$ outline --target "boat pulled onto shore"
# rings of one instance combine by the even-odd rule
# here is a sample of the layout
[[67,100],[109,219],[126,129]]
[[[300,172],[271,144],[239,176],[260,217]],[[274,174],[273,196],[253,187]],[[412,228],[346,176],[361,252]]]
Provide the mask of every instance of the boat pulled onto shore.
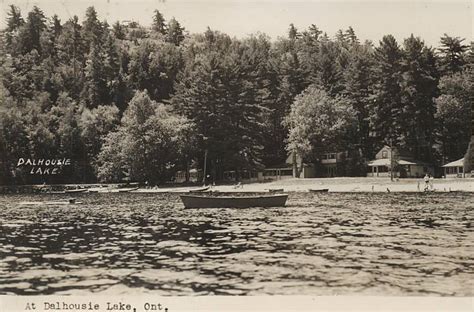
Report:
[[187,208],[233,208],[270,207],[284,207],[288,198],[288,194],[277,194],[275,195],[263,195],[241,196],[221,196],[199,195],[179,195],[186,209]]

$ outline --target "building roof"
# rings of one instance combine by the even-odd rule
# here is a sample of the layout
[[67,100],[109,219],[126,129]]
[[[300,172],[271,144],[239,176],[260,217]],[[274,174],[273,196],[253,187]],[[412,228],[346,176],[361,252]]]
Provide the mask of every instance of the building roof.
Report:
[[284,164],[280,164],[269,167],[266,167],[265,170],[282,170],[293,169],[293,166],[289,164],[285,163]]
[[463,164],[464,158],[461,158],[461,159],[448,163],[442,166],[443,167],[463,167]]
[[[371,162],[367,165],[372,167],[379,166],[390,166],[390,159],[386,158],[382,158],[384,159],[379,159],[371,161]],[[416,165],[419,163],[410,162],[412,161],[403,160],[399,160],[396,162],[400,165]]]
[[394,156],[395,157],[397,157],[407,159],[413,159],[413,153],[410,152],[404,149],[396,148],[398,147],[393,147],[393,149],[390,146],[386,145],[380,149],[377,153],[376,155],[376,159],[381,159],[382,155],[381,154],[383,150],[387,150],[389,153],[391,149],[392,150],[393,150]]

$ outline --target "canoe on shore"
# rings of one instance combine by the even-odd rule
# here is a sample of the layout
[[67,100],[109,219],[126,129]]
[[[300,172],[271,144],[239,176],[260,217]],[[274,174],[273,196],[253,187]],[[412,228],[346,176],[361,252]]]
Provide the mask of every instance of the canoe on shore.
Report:
[[132,188],[119,188],[118,191],[119,193],[130,192],[136,190],[140,189],[138,188],[140,187],[134,187]]
[[284,192],[284,189],[282,188],[275,188],[273,189],[268,189],[269,193],[280,193]]
[[68,193],[82,193],[87,191],[87,189],[69,189],[71,190],[66,190],[63,192]]
[[326,188],[324,189],[310,189],[307,191],[314,193],[322,193],[327,192],[330,190]]
[[53,201],[28,201],[20,202],[20,205],[70,205],[81,204],[83,203],[79,201],[75,201],[77,200],[73,198],[70,199]]
[[206,186],[208,187],[203,187],[189,190],[190,193],[195,193],[193,192],[200,193],[205,192],[209,190],[210,188],[210,186]]
[[262,207],[284,207],[288,197],[288,194],[279,194],[277,195],[244,196],[221,196],[187,195],[182,195],[180,196],[185,208],[239,208]]

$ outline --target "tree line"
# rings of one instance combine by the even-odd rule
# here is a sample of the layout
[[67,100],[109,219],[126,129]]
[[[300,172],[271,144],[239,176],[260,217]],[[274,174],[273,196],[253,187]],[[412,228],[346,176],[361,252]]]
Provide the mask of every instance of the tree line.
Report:
[[[134,180],[160,183],[170,180],[177,171],[202,167],[206,151],[208,172],[218,181],[227,170],[241,172],[282,165],[290,152],[296,152],[307,162],[318,163],[324,153],[345,151],[347,158],[339,173],[345,175],[364,175],[367,163],[383,145],[388,144],[410,152],[420,161],[440,164],[463,157],[470,140],[474,81],[474,46],[465,44],[462,38],[442,35],[439,48],[428,47],[422,39],[413,35],[399,43],[392,35],[386,35],[376,44],[368,41],[360,42],[353,29],[341,30],[332,38],[314,24],[301,31],[291,24],[287,36],[272,40],[263,33],[239,39],[209,28],[203,33],[190,34],[174,17],[167,21],[159,11],[154,10],[152,27],[145,27],[135,22],[109,24],[101,20],[93,7],[88,8],[81,22],[76,15],[63,23],[56,15],[48,18],[36,5],[24,18],[18,8],[12,5],[8,14],[6,28],[0,32],[0,183],[83,182]],[[46,177],[28,175],[15,165],[22,158],[72,158],[72,164],[63,175]]]

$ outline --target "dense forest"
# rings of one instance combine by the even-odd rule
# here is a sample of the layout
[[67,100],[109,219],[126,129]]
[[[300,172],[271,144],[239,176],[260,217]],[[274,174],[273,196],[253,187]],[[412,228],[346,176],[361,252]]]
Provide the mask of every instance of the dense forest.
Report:
[[[392,35],[385,35],[378,43],[360,42],[353,28],[340,30],[332,37],[313,24],[303,31],[290,24],[287,37],[272,40],[263,33],[238,39],[209,28],[203,33],[191,34],[174,18],[168,20],[158,11],[154,11],[152,27],[144,27],[135,22],[109,24],[101,20],[93,7],[88,7],[82,20],[76,16],[64,22],[56,16],[48,17],[36,6],[24,16],[16,6],[10,6],[6,27],[0,34],[0,184],[33,183],[120,181],[125,178],[154,184],[169,181],[176,171],[202,167],[204,155],[207,150],[207,166],[214,179],[219,180],[227,169],[240,172],[281,165],[290,151],[295,151],[308,162],[318,163],[322,153],[346,151],[349,159],[339,174],[348,176],[365,175],[367,163],[383,145],[389,144],[412,153],[416,159],[438,165],[464,157],[471,137],[471,105],[474,101],[474,44],[465,44],[464,39],[444,34],[437,48],[427,46],[421,38],[412,35],[399,43]],[[44,159],[71,158],[71,165],[62,175],[50,176],[30,175],[17,165],[19,158]]]

